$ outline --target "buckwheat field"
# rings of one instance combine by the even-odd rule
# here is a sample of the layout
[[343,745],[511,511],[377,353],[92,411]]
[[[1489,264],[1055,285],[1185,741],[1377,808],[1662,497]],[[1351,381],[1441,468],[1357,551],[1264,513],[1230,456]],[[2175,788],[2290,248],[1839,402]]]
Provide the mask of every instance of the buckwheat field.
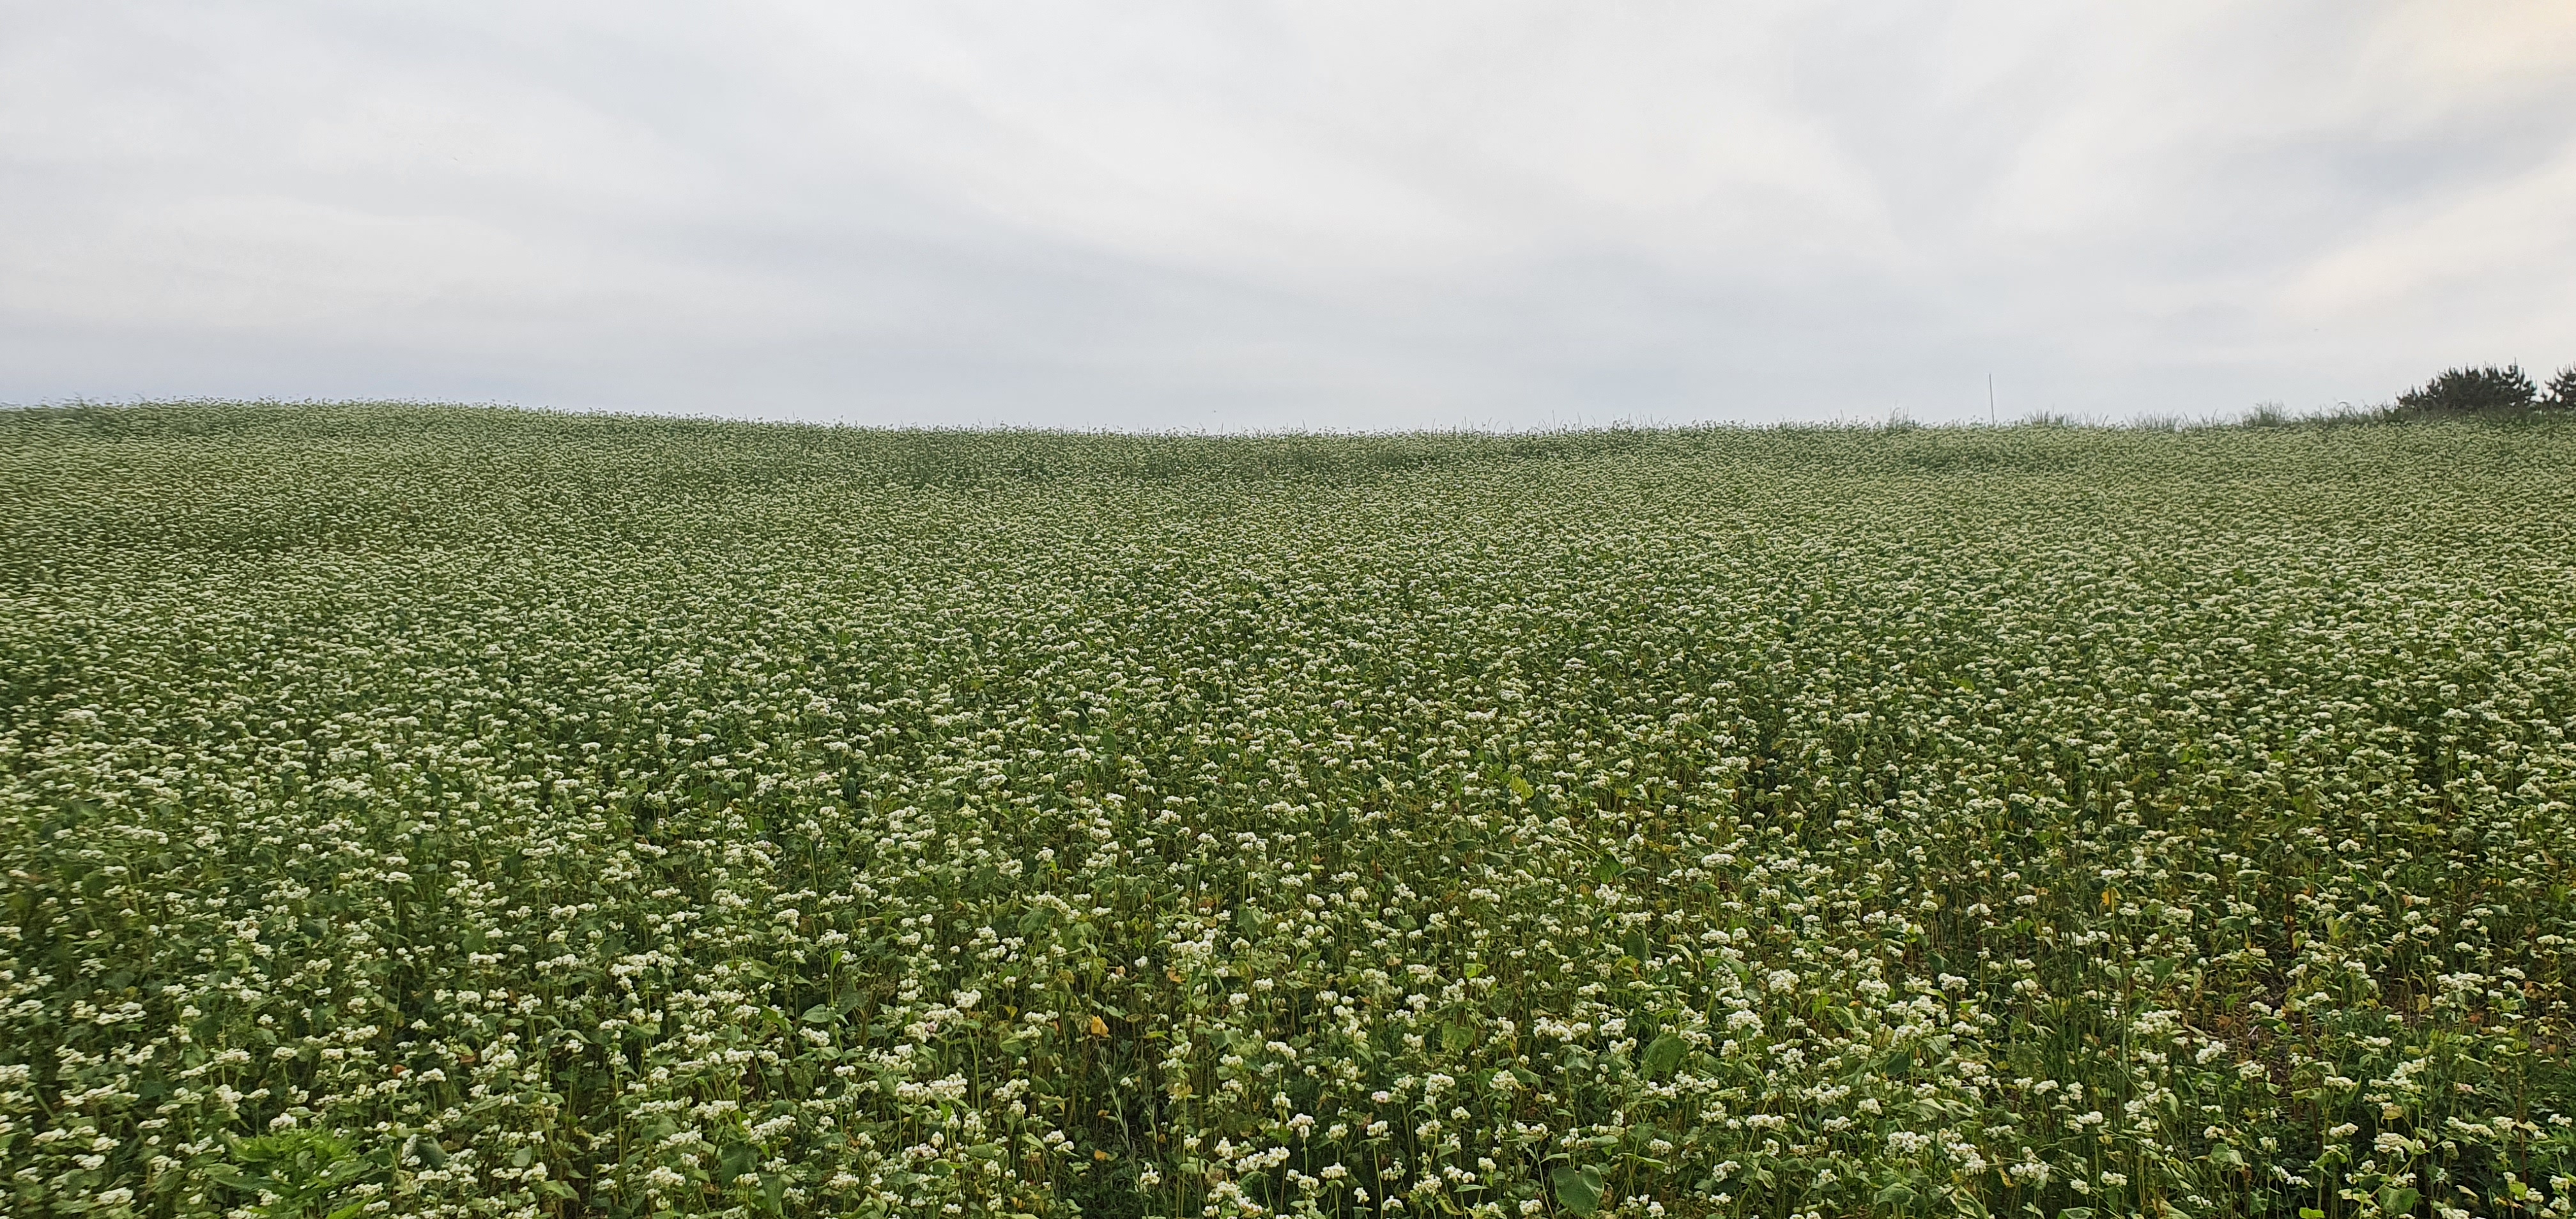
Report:
[[0,413],[0,1207],[15,1215],[1708,1216],[2548,1216],[2576,1204],[2571,950],[2576,950],[2576,426],[2440,424],[2141,432],[2040,428],[1239,439],[872,432],[430,408],[185,406]]

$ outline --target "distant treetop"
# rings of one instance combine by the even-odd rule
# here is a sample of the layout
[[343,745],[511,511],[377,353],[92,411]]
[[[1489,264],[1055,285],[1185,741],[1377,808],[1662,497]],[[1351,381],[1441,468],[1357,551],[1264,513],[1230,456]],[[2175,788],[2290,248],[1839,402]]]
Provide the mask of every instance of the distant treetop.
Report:
[[2457,367],[2445,371],[2422,385],[2398,395],[2397,405],[2402,411],[2436,415],[2493,414],[2576,408],[2576,365],[2561,371],[2543,387],[2536,385],[2518,365]]

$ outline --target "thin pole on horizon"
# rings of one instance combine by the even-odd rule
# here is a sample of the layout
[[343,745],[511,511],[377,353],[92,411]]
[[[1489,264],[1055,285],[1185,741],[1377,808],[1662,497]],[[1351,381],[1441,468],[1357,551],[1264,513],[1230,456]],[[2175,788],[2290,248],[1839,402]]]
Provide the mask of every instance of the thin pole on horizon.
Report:
[[1988,378],[1989,398],[1989,420],[1990,426],[1997,426],[1997,420],[1993,377],[1990,372]]

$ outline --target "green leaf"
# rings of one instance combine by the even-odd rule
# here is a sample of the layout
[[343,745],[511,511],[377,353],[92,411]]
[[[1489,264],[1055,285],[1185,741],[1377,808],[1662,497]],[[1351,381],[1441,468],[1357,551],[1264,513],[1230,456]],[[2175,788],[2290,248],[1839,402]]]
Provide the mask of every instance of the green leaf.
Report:
[[2392,1215],[2410,1214],[2420,1201],[2420,1194],[2414,1189],[2391,1186],[2380,1190],[2380,1200],[2383,1210]]
[[2091,1208],[2079,1207],[2064,1208],[2058,1212],[2058,1219],[2092,1219],[2094,1213]]
[[1678,1035],[1668,1033],[1656,1038],[1645,1050],[1641,1066],[1647,1076],[1659,1079],[1671,1073],[1679,1064],[1687,1052],[1689,1046]]
[[1452,1023],[1444,1026],[1442,1030],[1441,1039],[1444,1049],[1451,1054],[1456,1054],[1465,1050],[1473,1043],[1474,1031],[1465,1025]]
[[[1875,1195],[1874,1201],[1877,1205],[1902,1207],[1915,1200],[1917,1194],[1908,1186],[1901,1182],[1887,1185]],[[2089,1213],[2074,1218],[2076,1219],[2089,1219]]]
[[405,1142],[404,1151],[406,1155],[417,1156],[425,1166],[434,1169],[443,1168],[449,1159],[443,1148],[434,1138],[415,1136]]
[[351,1157],[332,1162],[323,1171],[322,1180],[335,1185],[366,1175],[375,1170],[376,1166],[367,1160]]
[[1604,1180],[1598,1171],[1588,1167],[1579,1169],[1567,1164],[1555,1169],[1551,1175],[1551,1181],[1560,1205],[1580,1216],[1591,1216],[1599,1205]]
[[828,1025],[838,1021],[842,1013],[838,1008],[830,1004],[816,1004],[805,1010],[799,1018],[803,1023],[811,1025]]

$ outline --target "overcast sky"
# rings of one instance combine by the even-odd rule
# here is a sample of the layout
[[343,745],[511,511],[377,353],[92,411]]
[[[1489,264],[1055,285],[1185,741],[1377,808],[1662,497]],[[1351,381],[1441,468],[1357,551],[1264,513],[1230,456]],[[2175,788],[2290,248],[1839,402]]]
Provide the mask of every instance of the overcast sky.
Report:
[[2106,419],[2380,400],[2450,363],[2519,360],[2539,374],[2576,360],[2576,3],[1790,3],[1244,3],[284,3],[0,2],[0,402],[176,396],[409,398],[857,422],[1144,428],[1524,427],[1629,421],[1984,418],[1990,373],[2004,418],[2046,409]]

